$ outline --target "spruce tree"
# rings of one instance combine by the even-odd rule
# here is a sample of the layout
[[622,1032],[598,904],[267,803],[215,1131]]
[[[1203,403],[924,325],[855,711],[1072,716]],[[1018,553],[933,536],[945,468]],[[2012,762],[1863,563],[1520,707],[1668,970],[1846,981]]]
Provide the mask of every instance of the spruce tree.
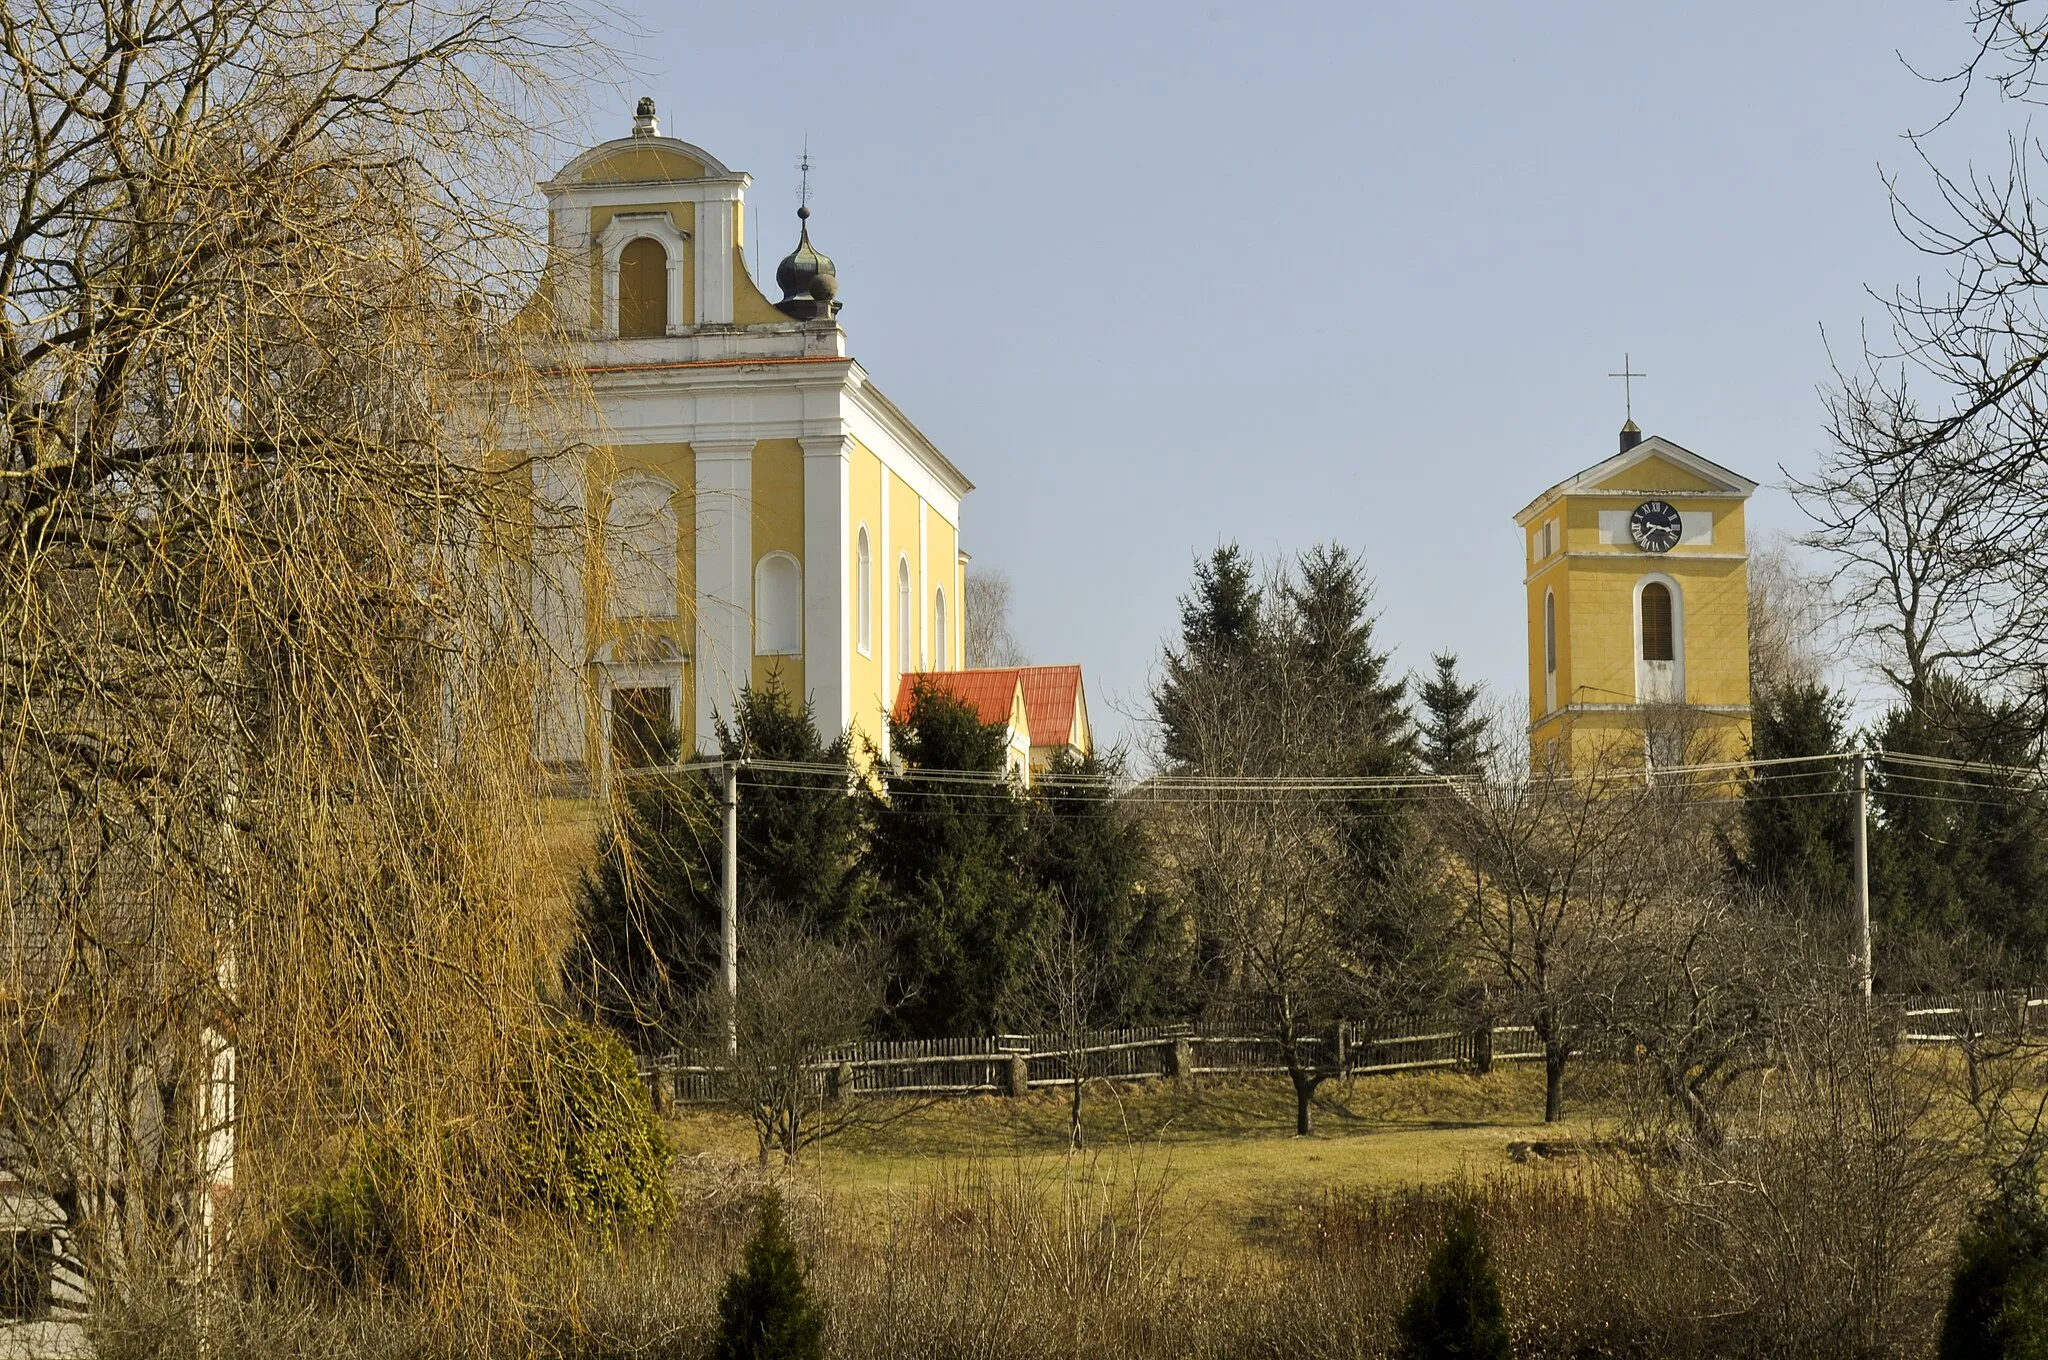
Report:
[[2048,1360],[2048,1221],[2030,1171],[2007,1176],[1992,1199],[1982,1207],[1961,1237],[1938,1347],[1939,1360]]
[[1443,1242],[1432,1253],[1397,1322],[1396,1356],[1401,1360],[1511,1360],[1512,1350],[1499,1284],[1472,1209],[1463,1206],[1453,1217]]
[[1179,647],[1168,647],[1163,657],[1163,678],[1152,695],[1167,761],[1186,770],[1203,766],[1205,746],[1204,719],[1220,686],[1251,682],[1265,639],[1263,594],[1253,579],[1254,564],[1235,543],[1218,546],[1207,559],[1197,561],[1192,590],[1180,598],[1181,638]]
[[1450,776],[1476,776],[1495,748],[1489,741],[1489,719],[1476,709],[1483,690],[1481,684],[1460,684],[1455,653],[1443,652],[1432,656],[1434,674],[1417,689],[1424,714],[1420,723],[1420,755],[1423,766],[1432,773]]
[[1824,913],[1836,911],[1849,894],[1853,832],[1847,769],[1839,760],[1776,766],[1769,763],[1790,758],[1830,756],[1847,749],[1846,701],[1822,685],[1786,685],[1761,694],[1754,707],[1752,753],[1761,764],[1745,792],[1742,807],[1744,842],[1737,859],[1741,875],[1754,887],[1789,895]]
[[[714,980],[719,965],[722,832],[719,777],[714,771],[678,775],[626,775],[618,823],[603,832],[595,864],[583,874],[578,894],[582,946],[571,967],[574,983],[597,1014],[620,1029],[658,1029],[683,1014],[692,999]],[[847,776],[741,770],[738,808],[740,905],[745,919],[783,918],[829,939],[857,926],[869,888],[861,855],[867,805],[845,795]],[[715,731],[722,757],[849,767],[847,737],[825,742],[816,733],[813,710],[771,678],[766,685],[742,689],[732,719],[718,719]]]
[[[1045,898],[1027,882],[1019,867],[1026,839],[1027,802],[1002,776],[1007,738],[1004,724],[984,724],[970,707],[942,690],[918,681],[905,717],[891,722],[892,751],[905,767],[901,774],[884,765],[880,793],[867,795],[874,827],[866,858],[876,882],[875,924],[893,941],[896,957],[890,1011],[897,1030],[915,1037],[988,1033],[996,1026],[1006,995],[1018,977],[1045,911]],[[987,783],[917,779],[925,771],[985,771]]]
[[1082,942],[1101,973],[1111,1023],[1143,1026],[1187,1014],[1188,949],[1157,883],[1150,840],[1136,810],[1108,794],[1123,770],[1119,753],[1078,760],[1066,755],[1055,760],[1032,792],[1024,865],[1026,879],[1052,903],[1070,904]]
[[759,1227],[745,1250],[741,1266],[729,1276],[720,1294],[718,1329],[711,1348],[712,1360],[818,1360],[824,1353],[822,1342],[824,1319],[821,1307],[810,1295],[804,1268],[784,1226],[779,1196],[772,1191],[763,1199]]

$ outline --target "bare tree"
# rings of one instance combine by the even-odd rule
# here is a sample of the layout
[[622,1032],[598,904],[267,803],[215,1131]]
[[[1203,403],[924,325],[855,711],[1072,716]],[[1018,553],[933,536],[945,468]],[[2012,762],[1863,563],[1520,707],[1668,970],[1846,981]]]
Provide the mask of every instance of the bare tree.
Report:
[[505,1084],[541,1031],[538,988],[556,932],[527,777],[533,655],[522,630],[521,552],[533,514],[504,449],[549,446],[547,321],[512,313],[541,283],[542,248],[524,211],[535,137],[573,55],[588,50],[572,10],[545,0],[426,0],[411,4],[233,0],[200,5],[61,0],[0,11],[0,421],[0,900],[7,914],[0,1026],[0,1159],[30,1205],[53,1216],[94,1289],[151,1276],[196,1277],[229,1233],[220,1189],[232,1175],[237,1212],[258,1216],[363,1135],[386,1139],[421,1193],[407,1218],[429,1293],[462,1275],[483,1221],[448,1190],[504,1151]]
[[1005,573],[989,568],[970,568],[966,576],[964,604],[964,653],[968,667],[1009,667],[1027,664],[1027,656],[1014,637],[1010,617],[1012,583]]
[[1752,543],[1747,570],[1751,689],[1760,698],[1794,689],[1824,684],[1829,668],[1834,616],[1827,578],[1804,568],[1783,539]]
[[[739,965],[738,1000],[732,1027],[736,1050],[723,1064],[722,1089],[726,1100],[753,1122],[764,1165],[773,1151],[794,1164],[805,1148],[853,1129],[882,1122],[915,1108],[914,1102],[857,1100],[833,1055],[861,1041],[883,1004],[884,961],[876,949],[829,942],[806,934],[795,924],[772,915],[750,924]],[[707,1033],[722,1037],[726,1031],[723,1004],[713,1001]]]
[[1108,1004],[1107,969],[1112,961],[1102,957],[1088,940],[1082,915],[1071,901],[1061,900],[1057,914],[1047,922],[1035,943],[1022,980],[1017,1010],[1020,1021],[1043,1044],[1050,1040],[1050,1051],[1069,1090],[1069,1149],[1078,1152],[1084,1145],[1083,1102],[1091,1056],[1086,1047],[1091,1034],[1100,1027]]

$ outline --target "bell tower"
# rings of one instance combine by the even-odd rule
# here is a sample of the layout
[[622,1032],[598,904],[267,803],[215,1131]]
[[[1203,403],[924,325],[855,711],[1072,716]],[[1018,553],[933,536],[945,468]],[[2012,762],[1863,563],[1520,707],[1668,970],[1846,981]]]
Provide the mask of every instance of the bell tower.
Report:
[[1750,730],[1747,564],[1745,505],[1756,483],[1663,437],[1644,437],[1631,418],[1621,430],[1616,454],[1544,490],[1515,516],[1525,544],[1531,751],[1535,766],[1666,765],[1743,756]]

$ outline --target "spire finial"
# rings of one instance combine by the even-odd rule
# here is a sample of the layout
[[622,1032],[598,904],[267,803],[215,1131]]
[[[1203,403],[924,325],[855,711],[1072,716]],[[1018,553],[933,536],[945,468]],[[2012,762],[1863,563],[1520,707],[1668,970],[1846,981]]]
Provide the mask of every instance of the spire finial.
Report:
[[1632,371],[1632,365],[1629,354],[1625,351],[1624,367],[1621,372],[1607,374],[1611,378],[1621,378],[1624,382],[1625,404],[1625,421],[1632,426],[1632,379],[1638,377],[1648,377],[1646,373]]
[[651,96],[642,96],[638,100],[633,121],[632,135],[636,137],[654,137],[659,136],[655,102]]
[[812,166],[808,152],[808,139],[806,135],[798,168],[800,172],[799,199],[798,217],[806,220],[810,214],[808,207],[809,188],[808,181]]

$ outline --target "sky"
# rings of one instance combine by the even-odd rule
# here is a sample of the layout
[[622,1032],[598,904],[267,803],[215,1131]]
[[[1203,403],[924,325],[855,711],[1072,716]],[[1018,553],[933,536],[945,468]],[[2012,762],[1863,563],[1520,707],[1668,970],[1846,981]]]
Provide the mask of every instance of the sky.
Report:
[[[1712,4],[1077,4],[625,4],[623,74],[589,94],[587,140],[626,133],[633,95],[655,96],[663,129],[748,172],[758,280],[794,245],[798,158],[810,147],[814,243],[837,262],[849,348],[871,377],[977,485],[963,507],[963,546],[1013,582],[1013,630],[1033,661],[1083,664],[1098,738],[1138,737],[1149,685],[1197,557],[1230,540],[1265,558],[1335,541],[1360,552],[1377,584],[1377,640],[1407,672],[1444,649],[1504,698],[1526,690],[1522,540],[1511,518],[1536,492],[1615,451],[1628,355],[1638,424],[1764,483],[1751,504],[1751,536],[1799,533],[1803,520],[1784,483],[1812,468],[1823,446],[1823,390],[1884,316],[1874,297],[1939,268],[1898,239],[1885,176],[1924,196],[1926,176],[1902,134],[1937,123],[1953,94],[1914,73],[1951,69],[1969,50],[1965,11],[1955,0],[1725,0]],[[1987,99],[1932,138],[1942,163],[2003,158],[2003,128],[2022,116]]]

